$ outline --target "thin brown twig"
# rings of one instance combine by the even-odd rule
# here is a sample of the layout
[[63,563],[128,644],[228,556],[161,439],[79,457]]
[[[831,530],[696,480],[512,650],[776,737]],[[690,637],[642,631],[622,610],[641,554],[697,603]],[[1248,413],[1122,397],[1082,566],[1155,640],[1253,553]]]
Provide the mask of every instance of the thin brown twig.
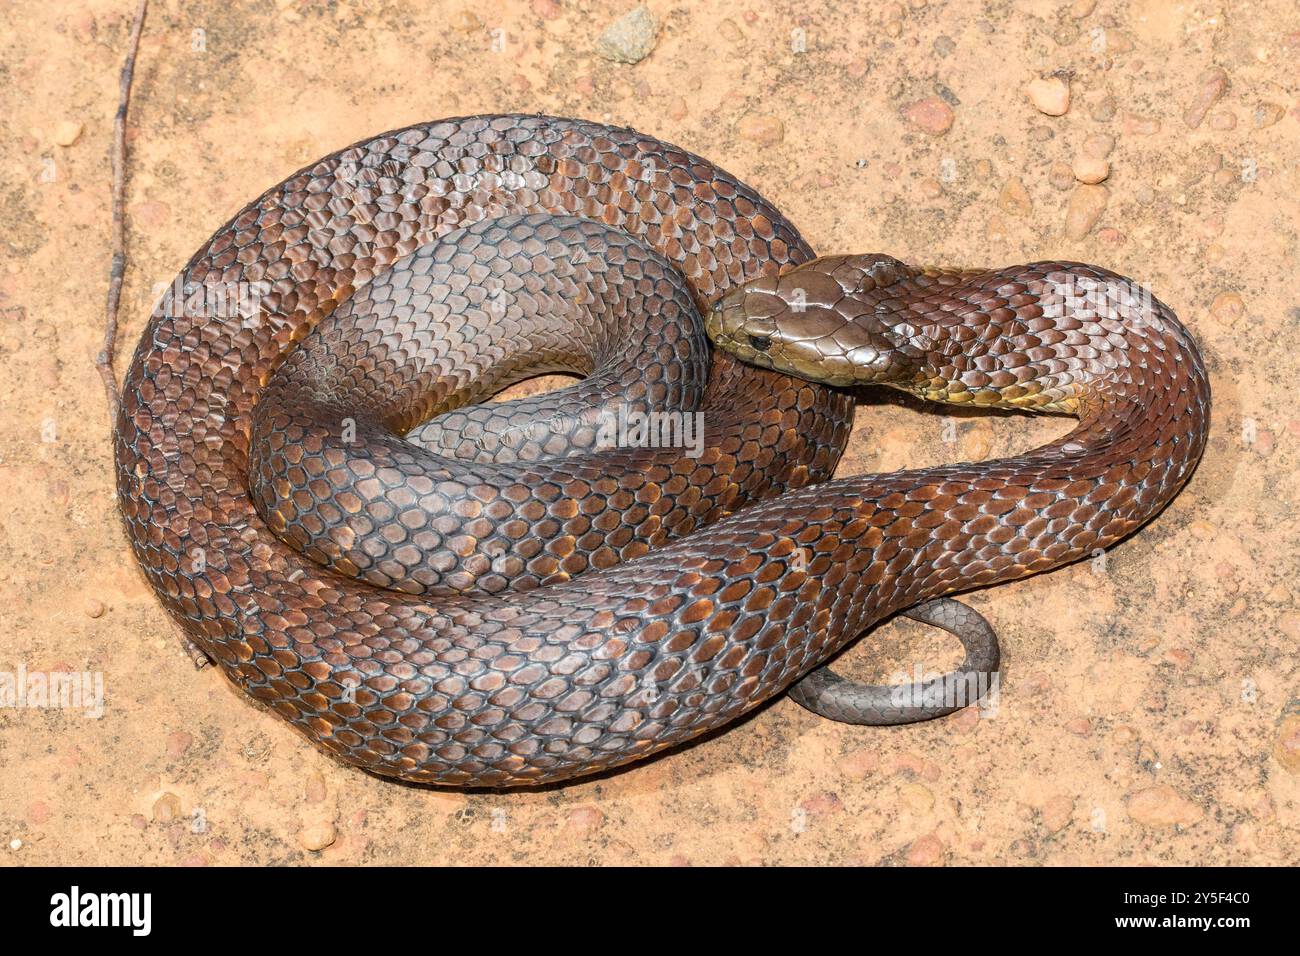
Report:
[[140,0],[133,23],[127,56],[122,68],[119,85],[119,103],[114,122],[114,138],[112,152],[112,256],[106,306],[106,322],[102,349],[96,358],[95,363],[105,384],[110,415],[110,427],[115,427],[120,400],[114,367],[120,297],[126,265],[124,199],[125,194],[126,120],[139,42],[149,0]]

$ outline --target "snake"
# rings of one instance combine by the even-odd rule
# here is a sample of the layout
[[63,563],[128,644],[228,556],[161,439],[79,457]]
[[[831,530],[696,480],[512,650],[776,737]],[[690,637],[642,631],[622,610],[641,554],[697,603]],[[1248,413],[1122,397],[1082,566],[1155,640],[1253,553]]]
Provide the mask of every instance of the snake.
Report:
[[[818,713],[860,723],[895,723],[951,712],[951,701],[900,702],[900,687],[859,685],[834,676],[827,663],[875,624],[902,613],[953,631],[967,648],[966,671],[997,671],[997,638],[980,616],[950,596],[1058,567],[1105,550],[1155,516],[1187,482],[1206,444],[1211,393],[1198,346],[1170,309],[1133,282],[1099,267],[1061,261],[987,270],[915,268],[883,254],[817,257],[792,224],[761,195],[707,160],[635,130],[562,117],[516,114],[452,118],[383,133],[331,154],[283,180],[240,211],[198,250],[155,306],[124,379],[113,439],[118,502],[135,559],[167,613],[232,682],[335,757],[381,776],[437,786],[507,788],[562,782],[637,762],[725,726],[784,692]],[[1073,415],[1078,421],[1066,437],[1018,457],[833,479],[853,423],[855,388],[874,383],[948,405]],[[486,401],[508,385],[548,372],[576,377],[572,385],[531,397]]]

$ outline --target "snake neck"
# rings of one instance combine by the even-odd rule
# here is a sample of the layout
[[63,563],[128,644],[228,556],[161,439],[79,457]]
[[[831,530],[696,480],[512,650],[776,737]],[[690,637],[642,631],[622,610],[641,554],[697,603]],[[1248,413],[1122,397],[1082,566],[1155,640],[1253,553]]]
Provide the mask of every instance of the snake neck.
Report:
[[[1169,308],[1129,280],[1097,268],[1075,263],[1041,263],[1017,269],[1014,278],[1003,272],[929,272],[914,278],[926,307],[911,309],[916,321],[895,325],[906,329],[905,346],[926,356],[909,382],[891,384],[924,398],[954,404],[1072,414],[1079,423],[1066,437],[1018,457],[901,474],[885,481],[886,498],[901,492],[910,499],[937,495],[910,523],[918,529],[932,524],[947,505],[941,534],[916,552],[895,603],[899,608],[963,588],[1003,582],[1096,554],[1132,533],[1161,510],[1187,482],[1203,452],[1208,435],[1211,394],[1204,363],[1192,337]],[[933,570],[965,565],[975,572],[957,581]]]
[[[727,541],[748,529],[784,525],[785,532],[772,539],[756,534],[751,546],[772,555],[767,573],[785,591],[820,587],[819,578],[855,592],[845,607],[843,621],[826,620],[827,631],[850,636],[890,613],[954,592],[1023,577],[1095,554],[1136,530],[1174,497],[1192,473],[1206,445],[1211,394],[1204,364],[1192,338],[1169,308],[1123,276],[1078,263],[1038,263],[996,271],[918,270],[885,256],[825,257],[735,290],[717,304],[705,320],[716,343],[750,362],[840,385],[881,384],[946,404],[1072,414],[1079,423],[1066,437],[1021,456],[840,480],[788,496],[717,532]],[[847,569],[806,545],[829,538],[841,546]]]

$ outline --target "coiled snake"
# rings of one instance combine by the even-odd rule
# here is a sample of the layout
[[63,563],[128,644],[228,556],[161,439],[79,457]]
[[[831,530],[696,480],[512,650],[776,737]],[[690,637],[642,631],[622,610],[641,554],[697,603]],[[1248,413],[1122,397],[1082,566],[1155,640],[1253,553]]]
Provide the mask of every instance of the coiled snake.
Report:
[[[997,667],[993,635],[946,594],[1056,567],[1114,543],[1155,514],[1185,482],[1205,446],[1210,391],[1196,345],[1168,309],[1119,277],[1093,267],[1057,262],[983,272],[919,271],[882,255],[816,259],[794,228],[762,197],[707,161],[637,132],[573,120],[520,115],[459,118],[386,133],[329,156],[264,193],[205,243],[155,310],[126,377],[115,445],[119,501],[137,559],[165,607],[232,680],[342,759],[394,778],[462,786],[514,786],[554,781],[625,764],[728,723],[798,681],[803,702],[850,719],[901,719],[815,669],[874,623],[903,610],[952,628],[984,669]],[[828,481],[849,435],[853,401],[838,385],[878,381],[936,401],[1073,413],[1081,422],[1065,439],[1017,458]],[[471,404],[518,379],[554,370],[585,377],[571,388],[509,403]]]

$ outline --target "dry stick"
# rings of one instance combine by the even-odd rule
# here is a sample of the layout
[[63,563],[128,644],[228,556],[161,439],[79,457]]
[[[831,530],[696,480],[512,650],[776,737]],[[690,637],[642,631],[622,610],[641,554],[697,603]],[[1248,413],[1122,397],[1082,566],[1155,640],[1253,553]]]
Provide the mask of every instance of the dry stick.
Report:
[[120,400],[113,363],[116,343],[120,297],[126,263],[124,209],[126,148],[125,143],[125,127],[135,64],[141,32],[149,0],[140,0],[133,23],[128,52],[120,76],[120,99],[114,122],[114,139],[112,153],[112,257],[106,306],[106,324],[102,349],[96,358],[95,363],[105,384],[110,415],[110,427],[115,427]]
[[[140,0],[133,23],[128,52],[121,71],[119,85],[119,103],[114,122],[114,138],[112,154],[112,255],[106,306],[106,322],[102,349],[96,358],[95,363],[105,384],[110,415],[110,429],[115,428],[120,404],[120,396],[113,365],[117,334],[119,305],[126,263],[124,202],[125,188],[125,130],[136,57],[149,0]],[[197,670],[210,662],[205,653],[186,636],[181,634],[182,646]]]

